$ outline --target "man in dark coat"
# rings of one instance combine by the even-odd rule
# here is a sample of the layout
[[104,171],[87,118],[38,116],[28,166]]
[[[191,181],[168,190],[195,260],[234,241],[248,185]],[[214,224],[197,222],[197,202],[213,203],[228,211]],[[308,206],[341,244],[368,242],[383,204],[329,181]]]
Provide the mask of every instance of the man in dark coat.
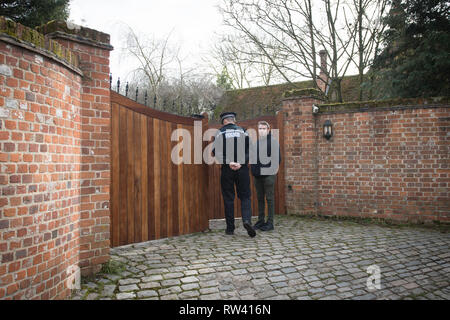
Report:
[[250,237],[254,237],[256,233],[251,224],[251,219],[252,213],[249,169],[248,165],[249,161],[250,141],[249,137],[243,128],[236,125],[236,113],[232,112],[225,112],[220,115],[223,127],[219,129],[214,141],[213,148],[213,153],[219,163],[222,164],[221,171],[221,188],[224,202],[226,225],[226,235],[233,235],[235,227],[234,220],[234,210],[235,188],[236,187],[238,196],[241,201],[241,208],[243,224]]
[[[254,184],[257,192],[258,202],[258,220],[253,227],[264,231],[269,231],[274,229],[275,195],[275,185],[276,177],[281,161],[281,155],[278,141],[271,135],[269,122],[261,121],[258,124],[258,129],[259,137],[256,146],[257,163],[251,165],[252,174],[254,177]],[[265,222],[265,199],[267,199],[268,209],[268,218]]]

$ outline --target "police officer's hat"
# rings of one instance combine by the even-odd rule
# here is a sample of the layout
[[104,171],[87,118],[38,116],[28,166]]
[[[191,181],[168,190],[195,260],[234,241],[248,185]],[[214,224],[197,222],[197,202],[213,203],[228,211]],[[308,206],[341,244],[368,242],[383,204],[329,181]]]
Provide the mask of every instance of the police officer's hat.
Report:
[[220,115],[222,125],[224,120],[224,119],[234,117],[232,118],[236,118],[236,116],[237,114],[234,112],[225,112],[221,114]]

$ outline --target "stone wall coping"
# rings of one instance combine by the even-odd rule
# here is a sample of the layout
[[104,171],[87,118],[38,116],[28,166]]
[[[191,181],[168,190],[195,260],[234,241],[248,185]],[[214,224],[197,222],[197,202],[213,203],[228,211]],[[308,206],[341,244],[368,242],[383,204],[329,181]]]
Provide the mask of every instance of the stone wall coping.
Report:
[[50,38],[54,38],[65,39],[85,44],[103,49],[109,50],[109,51],[113,50],[113,46],[110,45],[110,35],[96,30],[74,24],[69,22],[55,20],[49,22],[46,24],[37,28],[39,32]]
[[321,110],[319,105],[320,111],[315,115],[333,114],[356,113],[372,112],[395,111],[406,110],[417,109],[421,109],[444,108],[450,108],[450,105],[446,104],[437,104],[433,105],[401,105],[389,107],[379,107],[367,108],[349,109],[345,109],[345,108],[328,111]]
[[294,89],[287,91],[286,90],[283,94],[283,101],[288,100],[306,99],[309,98],[325,101],[326,99],[325,95],[319,90],[314,88],[304,88],[302,89]]
[[0,33],[0,40],[5,42],[25,49],[41,55],[46,57],[60,64],[81,76],[83,76],[83,73],[81,69],[64,59],[59,57],[53,52],[40,47],[37,47],[25,41],[20,40],[3,33]]
[[45,36],[36,30],[17,23],[10,19],[0,15],[0,39],[8,43],[13,44],[34,52],[38,53],[59,63],[79,74],[83,75],[82,71],[79,68],[79,63],[77,55],[73,53],[70,49],[64,47],[57,42]]
[[319,110],[318,114],[347,113],[367,112],[386,111],[390,111],[410,109],[431,108],[450,107],[450,97],[431,97],[429,98],[418,98],[396,99],[376,101],[362,101],[327,104],[318,104]]

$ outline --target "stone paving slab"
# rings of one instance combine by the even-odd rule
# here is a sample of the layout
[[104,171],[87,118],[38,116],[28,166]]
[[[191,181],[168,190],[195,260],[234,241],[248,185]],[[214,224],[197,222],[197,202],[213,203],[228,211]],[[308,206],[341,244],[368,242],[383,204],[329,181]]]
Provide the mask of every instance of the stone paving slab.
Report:
[[[275,216],[275,230],[267,232],[258,231],[256,238],[249,238],[240,221],[236,221],[236,229],[233,237],[224,234],[224,222],[214,221],[209,231],[205,232],[113,248],[111,252],[112,260],[120,262],[126,269],[118,274],[97,274],[94,280],[83,280],[82,289],[74,291],[71,300],[118,299],[149,299],[176,300],[180,299],[219,300],[243,299],[248,300],[280,299],[289,300],[341,300],[428,299],[450,300],[450,234],[436,230],[414,227],[363,225],[348,221],[338,221],[289,216]],[[374,280],[379,270],[379,288]]]

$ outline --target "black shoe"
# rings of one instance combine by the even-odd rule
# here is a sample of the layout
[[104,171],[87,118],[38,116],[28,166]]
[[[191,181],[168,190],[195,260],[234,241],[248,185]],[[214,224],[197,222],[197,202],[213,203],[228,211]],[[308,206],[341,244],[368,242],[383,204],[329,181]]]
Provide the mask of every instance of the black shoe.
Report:
[[249,236],[253,238],[254,237],[256,236],[256,232],[255,231],[252,227],[250,223],[246,222],[244,222],[244,227],[247,231]]
[[269,231],[274,230],[274,227],[272,223],[267,223],[263,225],[260,229],[262,231]]
[[228,235],[234,235],[234,231],[226,230],[225,229],[225,234]]
[[259,229],[265,224],[264,220],[258,220],[253,227],[255,230],[258,229]]

